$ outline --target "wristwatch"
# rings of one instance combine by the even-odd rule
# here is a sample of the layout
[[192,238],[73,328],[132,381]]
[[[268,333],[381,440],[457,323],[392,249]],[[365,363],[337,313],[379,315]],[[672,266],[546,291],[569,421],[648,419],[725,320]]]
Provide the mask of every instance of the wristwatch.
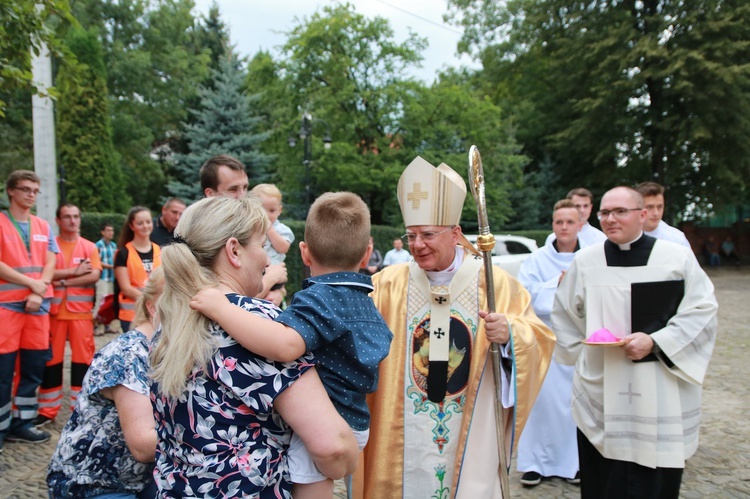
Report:
[[60,283],[62,287],[66,287],[67,286],[66,283],[66,279],[60,279]]

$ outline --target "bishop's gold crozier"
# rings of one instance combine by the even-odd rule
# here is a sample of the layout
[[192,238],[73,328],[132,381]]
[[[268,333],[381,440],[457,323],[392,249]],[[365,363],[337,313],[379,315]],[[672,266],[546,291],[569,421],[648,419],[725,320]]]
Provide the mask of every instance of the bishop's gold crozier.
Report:
[[[494,278],[491,257],[495,242],[494,236],[490,231],[486,207],[484,174],[481,158],[477,147],[472,145],[469,152],[469,166],[468,175],[471,192],[476,202],[478,218],[478,228],[477,247],[483,256],[489,312],[495,312]],[[510,495],[510,490],[504,432],[503,416],[501,411],[502,403],[500,398],[501,374],[500,352],[497,344],[493,343],[490,348],[490,352],[494,377],[496,402],[495,407],[496,428],[498,450],[500,466],[499,472],[503,499],[508,499]]]

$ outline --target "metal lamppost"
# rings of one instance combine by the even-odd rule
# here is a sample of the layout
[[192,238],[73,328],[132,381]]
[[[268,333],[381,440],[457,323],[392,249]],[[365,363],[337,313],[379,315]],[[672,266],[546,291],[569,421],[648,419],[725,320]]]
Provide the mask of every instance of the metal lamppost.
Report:
[[[330,126],[323,120],[319,118],[314,118],[309,112],[305,112],[302,117],[300,130],[298,134],[303,143],[303,163],[305,170],[305,216],[309,208],[312,203],[312,199],[310,171],[312,158],[312,145],[313,125],[316,121],[322,123],[326,129],[326,133],[323,139],[325,149],[330,149],[332,141],[330,134]],[[296,135],[290,135],[288,139],[288,146],[295,147],[297,140]]]

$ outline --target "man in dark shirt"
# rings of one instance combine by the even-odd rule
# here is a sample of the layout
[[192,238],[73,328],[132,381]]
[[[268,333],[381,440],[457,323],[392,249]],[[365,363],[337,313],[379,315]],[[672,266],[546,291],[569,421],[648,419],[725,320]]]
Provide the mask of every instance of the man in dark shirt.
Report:
[[186,209],[186,205],[180,198],[169,198],[162,207],[162,216],[153,218],[153,230],[150,236],[151,241],[162,247],[172,242],[174,230],[180,218],[182,213]]

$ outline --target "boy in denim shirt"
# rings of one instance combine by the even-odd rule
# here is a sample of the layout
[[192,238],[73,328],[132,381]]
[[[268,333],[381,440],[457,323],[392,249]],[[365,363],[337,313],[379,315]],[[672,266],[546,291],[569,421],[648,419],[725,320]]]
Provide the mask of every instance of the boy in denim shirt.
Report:
[[[215,321],[248,350],[278,361],[293,360],[310,350],[318,359],[318,372],[336,409],[352,428],[362,450],[369,435],[369,413],[365,397],[377,388],[378,365],[388,354],[393,336],[369,296],[373,289],[370,277],[357,272],[367,263],[371,254],[369,209],[359,196],[348,192],[322,194],[312,206],[305,225],[305,241],[300,243],[301,260],[311,268],[311,277],[303,281],[303,289],[295,294],[290,306],[273,322],[254,315],[234,306],[215,288],[202,290],[191,302],[192,307]],[[289,452],[289,465],[295,499],[332,496],[334,483],[319,472],[299,439],[293,437]]]

